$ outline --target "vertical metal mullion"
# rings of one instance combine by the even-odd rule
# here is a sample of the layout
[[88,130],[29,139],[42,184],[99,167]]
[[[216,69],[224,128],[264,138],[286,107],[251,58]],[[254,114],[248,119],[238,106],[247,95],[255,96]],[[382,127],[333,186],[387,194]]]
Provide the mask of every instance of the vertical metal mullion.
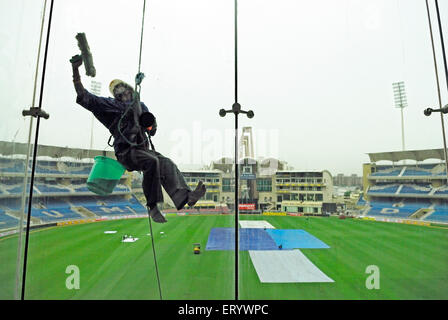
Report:
[[[238,181],[239,177],[238,154],[238,113],[235,113],[235,300],[239,300],[239,230],[238,226],[239,216],[239,209],[238,188],[239,184]],[[234,0],[234,37],[235,45],[234,43],[235,77],[235,105],[239,104],[238,103],[238,40],[237,7],[237,0]]]
[[[33,156],[29,194],[27,219],[26,234],[25,244],[24,259],[22,282],[21,300],[24,300],[25,296],[26,284],[26,275],[28,258],[29,238],[30,225],[32,204],[32,199],[34,183],[35,171],[37,154],[40,123],[40,116],[37,116],[37,120],[34,145]],[[39,102],[38,108],[42,110],[42,104],[44,84],[48,50],[50,32],[54,0],[51,0],[47,33],[44,55],[43,67],[41,84]]]

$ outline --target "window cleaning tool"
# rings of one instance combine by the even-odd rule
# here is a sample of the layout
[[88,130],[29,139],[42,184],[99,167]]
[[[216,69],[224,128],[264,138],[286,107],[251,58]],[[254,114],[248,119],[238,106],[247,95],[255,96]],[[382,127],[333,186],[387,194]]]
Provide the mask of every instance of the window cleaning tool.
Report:
[[70,61],[71,63],[78,61],[82,59],[83,62],[86,70],[86,75],[91,77],[95,77],[96,75],[96,70],[93,64],[93,59],[86,37],[85,33],[79,33],[75,36],[78,42],[78,46],[81,51],[81,53],[82,54],[73,56]]

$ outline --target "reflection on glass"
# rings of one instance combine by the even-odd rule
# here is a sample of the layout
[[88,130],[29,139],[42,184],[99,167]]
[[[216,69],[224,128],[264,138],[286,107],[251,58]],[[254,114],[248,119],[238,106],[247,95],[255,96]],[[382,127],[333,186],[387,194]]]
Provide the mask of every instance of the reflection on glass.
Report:
[[[211,132],[220,139],[222,128],[210,127],[205,118],[215,118],[215,108],[232,100],[218,92],[223,88],[210,84],[206,99],[197,100],[197,95],[184,95],[187,89],[190,93],[205,78],[214,78],[217,72],[226,75],[226,53],[222,49],[222,38],[206,42],[192,50],[190,39],[198,30],[196,26],[171,33],[189,20],[181,14],[173,23],[162,18],[166,12],[177,12],[181,3],[168,7],[161,3],[152,3],[142,43],[141,70],[146,73],[139,89],[141,101],[157,119],[157,135],[151,135],[160,167],[152,166],[160,171],[163,200],[158,198],[161,214],[148,222],[148,188],[141,188],[147,181],[145,159],[130,163],[121,159],[123,149],[108,147],[110,115],[136,96],[119,83],[114,88],[109,85],[113,79],[122,79],[133,87],[137,67],[141,28],[142,4],[115,1],[107,4],[114,7],[98,26],[95,14],[104,9],[104,4],[74,2],[55,3],[43,100],[44,110],[50,114],[49,120],[41,120],[33,193],[25,299],[161,299],[225,299],[231,299],[233,295],[234,250],[207,250],[207,240],[213,228],[232,228],[234,219],[230,207],[221,195],[221,172],[207,168],[210,162],[223,156],[219,148],[203,154],[205,144],[212,146],[223,141],[202,141]],[[96,73],[95,78],[87,77],[83,66],[73,58],[85,45],[74,39],[79,32],[86,35]],[[119,160],[128,170],[112,179],[109,166],[102,174],[99,167],[104,156],[112,161]],[[217,34],[225,32],[217,12],[211,11],[210,23]],[[18,174],[19,160],[5,163],[4,168],[14,167],[14,174]],[[212,56],[208,65],[197,65],[205,54]],[[144,127],[152,126],[155,133],[155,123],[147,123]],[[15,274],[10,272],[5,275],[13,280]],[[109,193],[104,179],[111,183]],[[159,223],[158,218],[167,219],[167,223]],[[130,127],[119,127],[123,132]],[[115,134],[115,145],[120,136]],[[185,8],[195,14],[194,8]],[[86,5],[92,11],[84,11]]]
[[[321,1],[314,3],[286,1],[239,1],[240,97],[242,107],[252,107],[257,115],[253,120],[242,120],[242,127],[251,127],[252,138],[245,137],[241,132],[242,166],[240,173],[241,202],[245,210],[241,210],[240,295],[244,299],[447,299],[446,274],[448,267],[446,168],[438,117],[424,117],[423,110],[430,105],[437,106],[437,94],[425,4],[400,1],[351,2],[347,1]],[[440,77],[443,67],[439,38],[435,42]],[[397,96],[395,83],[406,83],[406,91]],[[439,3],[442,19],[446,20],[446,4]],[[434,1],[429,1],[431,14],[436,22]],[[433,29],[438,32],[437,23],[433,21]],[[446,101],[447,93],[445,89],[441,94]],[[250,155],[252,139],[254,155]],[[254,157],[253,164],[247,162]]]
[[38,70],[39,61],[41,57],[39,47],[39,32],[43,24],[44,3],[39,1],[31,3],[24,1],[17,1],[13,3],[2,2],[0,25],[3,31],[0,35],[2,46],[0,56],[2,72],[0,78],[2,113],[2,124],[0,134],[0,261],[2,261],[0,269],[0,299],[20,299],[22,295],[23,267],[25,236],[24,229],[18,226],[26,226],[28,209],[28,196],[30,185],[30,156],[33,149],[30,143],[34,137],[33,118],[22,118],[22,111],[37,106],[36,83],[39,75]]
[[[30,230],[25,299],[234,299],[237,288],[240,299],[446,299],[448,191],[440,125],[437,117],[423,117],[425,107],[438,106],[425,8],[416,2],[390,1],[360,2],[341,1],[299,2],[291,0],[274,1],[245,1],[239,3],[239,102],[244,110],[254,109],[256,118],[240,117],[237,154],[239,170],[235,170],[233,118],[218,118],[220,108],[230,109],[234,99],[233,4],[206,1],[152,1],[146,8],[146,20],[142,35],[143,1],[82,1],[55,2],[42,106],[51,118],[41,119],[32,193]],[[0,81],[2,108],[0,143],[0,299],[21,298],[24,236],[19,225],[26,222],[34,136],[33,119],[20,114],[35,103],[43,62],[37,62],[40,28],[44,2],[11,1],[0,11],[2,51]],[[123,160],[108,143],[113,120],[102,116],[107,108],[117,108],[116,99],[125,104],[136,97],[124,86],[109,87],[112,79],[121,79],[134,89],[137,72],[142,71],[140,99],[157,120],[157,132],[151,139],[162,163],[173,164],[171,172],[161,174],[161,214],[149,221],[144,167],[128,165],[113,178],[97,172],[99,159]],[[81,52],[75,35],[85,33],[96,72],[95,77],[86,76],[85,61],[74,74],[70,59]],[[406,83],[407,108],[396,110],[393,83]],[[189,196],[177,196],[177,189],[195,189],[202,182],[207,191],[188,205]],[[239,211],[239,251],[235,252],[236,203]],[[181,188],[168,183],[177,177]],[[448,12],[446,4],[440,3],[442,13]],[[144,124],[154,130],[154,121]],[[237,271],[239,288],[234,287]]]

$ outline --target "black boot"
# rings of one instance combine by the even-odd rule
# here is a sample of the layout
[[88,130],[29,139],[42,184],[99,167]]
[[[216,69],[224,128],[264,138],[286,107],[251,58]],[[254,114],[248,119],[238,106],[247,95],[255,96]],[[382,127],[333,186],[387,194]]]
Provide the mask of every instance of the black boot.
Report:
[[151,209],[148,208],[148,210],[149,214],[153,221],[157,223],[163,223],[167,222],[162,212],[159,210],[158,205],[156,205]]
[[188,206],[193,207],[200,198],[204,196],[206,192],[206,188],[202,181],[199,181],[197,186],[194,191],[190,192],[188,195],[188,203],[187,201]]

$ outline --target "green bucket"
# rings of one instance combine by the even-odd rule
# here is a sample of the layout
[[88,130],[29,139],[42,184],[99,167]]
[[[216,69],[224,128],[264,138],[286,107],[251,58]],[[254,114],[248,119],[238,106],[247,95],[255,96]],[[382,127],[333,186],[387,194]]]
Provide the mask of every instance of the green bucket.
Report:
[[95,162],[89,175],[87,182],[87,188],[91,191],[99,195],[107,195],[113,192],[113,190],[118,183],[121,177],[125,171],[125,168],[117,161],[111,158],[103,156],[96,156],[94,159]]

